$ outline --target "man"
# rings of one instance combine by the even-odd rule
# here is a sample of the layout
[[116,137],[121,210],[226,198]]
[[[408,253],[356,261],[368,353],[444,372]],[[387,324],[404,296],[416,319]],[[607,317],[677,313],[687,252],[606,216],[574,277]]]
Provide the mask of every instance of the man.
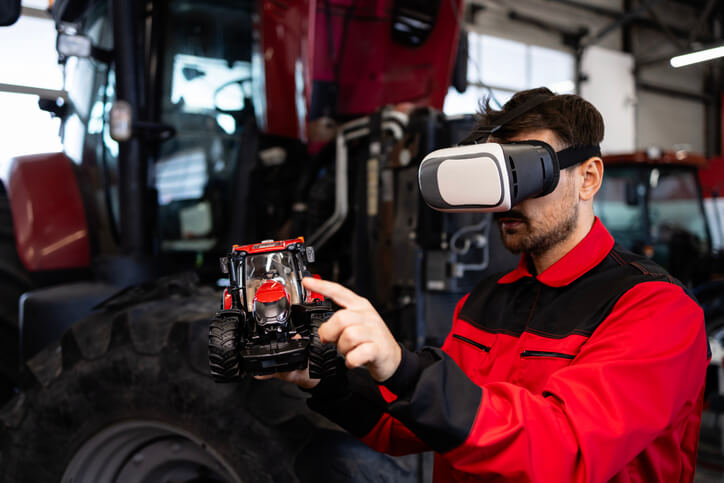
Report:
[[[328,296],[344,307],[319,329],[321,340],[335,343],[350,369],[334,379],[314,381],[303,371],[277,375],[311,391],[310,406],[353,433],[374,449],[396,455],[429,450],[435,450],[434,481],[466,481],[474,478],[534,481],[689,481],[693,479],[708,351],[702,311],[675,280],[653,262],[619,248],[593,212],[593,200],[602,183],[603,165],[599,156],[590,156],[561,171],[557,187],[548,195],[523,201],[507,212],[495,214],[503,242],[510,251],[522,254],[517,270],[485,280],[457,304],[452,329],[442,349],[424,348],[414,354],[399,345],[369,302],[338,284],[305,278],[306,288]],[[593,106],[576,95],[555,95],[545,88],[517,93],[500,111],[484,107],[478,129],[500,124],[489,142],[543,141],[560,153],[566,148],[597,147],[603,137],[603,119]],[[535,97],[534,107],[511,119],[510,113]]]

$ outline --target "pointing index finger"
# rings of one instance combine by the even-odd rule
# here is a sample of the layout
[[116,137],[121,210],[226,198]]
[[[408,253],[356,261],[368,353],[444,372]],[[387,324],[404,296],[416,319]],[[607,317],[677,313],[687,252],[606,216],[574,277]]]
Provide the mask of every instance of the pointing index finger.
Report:
[[343,307],[348,308],[357,304],[360,298],[360,297],[350,290],[343,286],[337,283],[309,277],[305,277],[303,280],[303,285],[308,289],[321,294],[332,299],[339,305]]

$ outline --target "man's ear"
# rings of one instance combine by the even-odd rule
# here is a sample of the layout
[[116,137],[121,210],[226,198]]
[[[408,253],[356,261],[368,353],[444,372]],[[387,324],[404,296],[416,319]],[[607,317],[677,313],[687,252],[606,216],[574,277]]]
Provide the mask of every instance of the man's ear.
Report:
[[602,182],[604,169],[602,159],[599,157],[592,157],[580,164],[577,171],[582,178],[582,183],[579,190],[579,198],[583,201],[592,200],[595,195],[599,190]]

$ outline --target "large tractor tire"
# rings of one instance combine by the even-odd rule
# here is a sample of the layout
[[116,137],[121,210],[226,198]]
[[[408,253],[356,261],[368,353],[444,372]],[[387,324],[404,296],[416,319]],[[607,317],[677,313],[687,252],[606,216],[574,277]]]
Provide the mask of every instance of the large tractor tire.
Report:
[[[75,324],[56,345],[46,348],[28,362],[29,371],[37,381],[0,410],[0,482],[148,483],[163,481],[245,482],[370,481],[414,481],[414,472],[400,462],[373,452],[305,407],[306,395],[294,386],[278,380],[260,381],[247,377],[237,384],[216,384],[210,376],[208,353],[209,315],[215,313],[217,298],[211,290],[198,289],[197,293],[171,296],[126,307],[99,311]],[[315,447],[330,448],[330,440],[339,455]]]
[[12,393],[20,378],[19,365],[18,309],[20,296],[32,288],[32,283],[27,271],[18,257],[15,240],[12,216],[8,196],[4,185],[0,181],[0,403],[8,399]]

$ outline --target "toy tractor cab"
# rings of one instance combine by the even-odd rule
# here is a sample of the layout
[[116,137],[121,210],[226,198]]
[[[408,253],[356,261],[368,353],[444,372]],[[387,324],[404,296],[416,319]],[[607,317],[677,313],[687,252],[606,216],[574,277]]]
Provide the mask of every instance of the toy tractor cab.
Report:
[[211,374],[217,382],[229,382],[238,380],[246,373],[260,375],[306,368],[309,363],[310,376],[317,379],[334,371],[337,352],[332,344],[321,344],[317,333],[319,326],[333,314],[331,305],[320,295],[308,292],[302,285],[302,277],[310,275],[306,264],[315,261],[313,248],[304,246],[304,239],[300,238],[282,241],[265,240],[261,243],[241,246],[235,244],[230,254],[220,259],[222,272],[229,275],[229,287],[224,292],[221,309],[209,324],[209,355]]

